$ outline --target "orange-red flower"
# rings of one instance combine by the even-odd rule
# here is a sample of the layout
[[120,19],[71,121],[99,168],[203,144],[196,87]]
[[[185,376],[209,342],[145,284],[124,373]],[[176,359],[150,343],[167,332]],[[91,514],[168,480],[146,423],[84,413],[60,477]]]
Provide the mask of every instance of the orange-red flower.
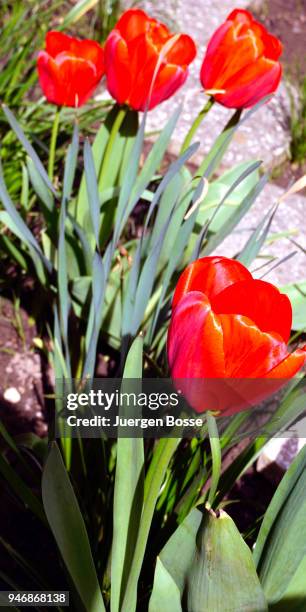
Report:
[[173,35],[165,25],[147,16],[144,11],[136,9],[126,10],[107,39],[105,46],[105,64],[108,90],[114,99],[120,104],[127,104],[134,109],[143,111],[147,108],[151,109],[174,94],[185,81],[188,74],[188,66],[196,56],[196,49],[193,40],[185,34]]
[[258,101],[266,96],[275,92],[280,82],[282,71],[281,65],[278,60],[282,52],[282,44],[276,37],[272,35],[246,10],[236,9],[229,15],[227,19],[215,32],[209,42],[200,73],[201,83],[206,91],[217,92],[212,94],[216,101],[229,108],[246,108],[255,105]]
[[221,410],[225,414],[230,414],[254,404],[279,388],[299,371],[306,359],[306,347],[288,354],[287,346],[292,322],[292,311],[289,299],[270,283],[255,279],[243,265],[237,261],[222,257],[207,257],[198,260],[189,265],[179,279],[174,296],[172,316],[168,336],[168,359],[172,378],[176,381],[194,409],[200,412],[206,409]]
[[104,55],[102,47],[96,42],[92,40],[80,40],[55,31],[49,31],[46,36],[46,49],[39,52],[37,62],[40,85],[48,101],[55,104],[73,107],[78,107],[84,104],[90,97],[99,83],[104,73]]

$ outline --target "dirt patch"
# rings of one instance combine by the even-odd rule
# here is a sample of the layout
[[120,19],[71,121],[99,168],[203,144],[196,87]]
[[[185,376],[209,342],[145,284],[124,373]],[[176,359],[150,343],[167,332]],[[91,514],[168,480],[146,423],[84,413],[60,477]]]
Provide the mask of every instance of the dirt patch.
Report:
[[306,30],[306,4],[305,0],[265,0],[262,2],[258,2],[258,9],[254,11],[259,20],[267,27],[270,32],[279,37],[284,47],[282,60],[288,76],[292,76],[293,78],[302,77],[305,72],[305,66],[306,50],[305,46]]
[[[283,52],[281,59],[284,69],[284,76],[291,102],[288,109],[284,109],[284,117],[286,118],[287,128],[294,138],[292,122],[292,112],[298,117],[303,107],[303,99],[302,90],[306,72],[306,49],[305,45],[306,33],[306,0],[259,0],[254,9],[252,5],[252,11],[261,22],[266,26],[268,30],[279,38],[283,45]],[[291,164],[289,160],[277,168],[272,180],[281,187],[285,188],[306,173],[306,161],[292,150],[293,158],[300,162]],[[301,115],[300,121],[304,121]]]
[[[275,169],[272,174],[271,178],[274,183],[286,190],[291,184],[299,179],[306,174],[306,161],[302,164],[292,163],[288,160],[283,164]],[[306,192],[303,190],[302,195]]]
[[24,310],[19,306],[18,302],[13,303],[1,297],[0,304],[0,370],[1,374],[0,385],[0,418],[12,434],[31,432],[45,436],[47,428],[45,421],[41,361],[40,355],[35,349],[35,339],[37,335],[35,325]]

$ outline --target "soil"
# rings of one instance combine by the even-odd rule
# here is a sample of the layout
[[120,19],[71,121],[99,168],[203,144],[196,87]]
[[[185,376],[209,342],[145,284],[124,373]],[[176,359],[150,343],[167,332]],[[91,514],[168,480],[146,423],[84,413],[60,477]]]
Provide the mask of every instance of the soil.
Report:
[[[306,0],[258,0],[258,9],[251,10],[256,16],[268,29],[272,33],[280,39],[283,45],[283,52],[281,59],[284,69],[284,73],[287,81],[295,87],[303,80],[306,74],[306,49],[305,45],[306,33]],[[289,159],[283,164],[276,168],[273,173],[271,178],[276,184],[285,189],[291,184],[297,180],[306,173],[306,161],[302,164],[291,163]],[[298,101],[294,95],[294,104],[298,104]]]
[[303,164],[291,163],[288,159],[285,163],[275,169],[272,174],[271,178],[275,184],[281,187],[285,190],[287,190],[289,186],[306,174],[306,160]]
[[287,75],[293,79],[300,79],[305,73],[305,66],[306,50],[305,46],[306,28],[306,0],[258,0],[258,10],[252,8],[252,12],[257,14],[257,17],[262,21],[269,31],[278,37],[284,45],[282,59]]
[[35,348],[35,341],[37,333],[33,320],[29,317],[25,310],[19,306],[18,302],[13,303],[2,297],[0,301],[0,369],[1,374],[0,385],[0,416],[1,420],[12,434],[17,434],[31,432],[41,436],[46,434],[47,430],[45,419],[45,412],[43,392],[43,382],[41,356]]

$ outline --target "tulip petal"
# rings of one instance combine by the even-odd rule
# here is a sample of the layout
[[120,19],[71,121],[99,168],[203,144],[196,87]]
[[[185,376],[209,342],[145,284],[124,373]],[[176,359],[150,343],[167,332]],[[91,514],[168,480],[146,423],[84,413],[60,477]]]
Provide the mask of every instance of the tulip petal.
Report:
[[70,51],[71,47],[72,37],[65,34],[61,32],[55,31],[49,31],[46,35],[45,43],[46,45],[46,51],[50,56],[54,58],[60,53],[64,51]]
[[177,284],[173,299],[172,307],[174,308],[186,293],[192,291],[199,291],[205,294],[211,301],[219,293],[229,286],[240,281],[246,280],[253,280],[250,272],[238,261],[219,256],[201,258],[190,264],[181,275]]
[[173,312],[168,334],[167,347],[170,370],[173,378],[190,378],[221,377],[225,376],[222,329],[218,319],[212,311],[209,301],[204,294],[194,291],[184,296]]
[[85,103],[97,86],[100,79],[97,75],[96,67],[90,62],[81,58],[70,56],[65,53],[61,53],[56,59],[51,58],[46,52],[41,51],[38,56],[37,64],[40,84],[45,95],[49,101],[59,105],[78,107]]
[[125,11],[121,17],[118,21],[115,27],[120,33],[127,43],[128,42],[133,39],[146,32],[149,19],[145,12],[140,9],[130,9]]
[[104,71],[104,58],[103,47],[95,41],[87,39],[81,40],[56,31],[49,31],[46,36],[46,52],[55,59],[60,54],[66,51],[69,55],[73,55],[84,60],[88,60],[94,64],[101,77]]
[[225,37],[226,33],[230,30],[231,26],[231,22],[225,22],[216,30],[214,34],[211,38],[208,44],[205,56],[201,68],[200,75],[200,79],[203,86],[206,90],[211,88],[214,83],[214,76],[216,59],[216,55],[219,51],[219,49],[222,45],[222,42]]
[[244,9],[237,8],[232,11],[228,16],[226,20],[226,21],[230,21],[242,23],[249,25],[254,21],[253,15],[248,11]]
[[265,58],[277,61],[281,54],[283,50],[283,46],[280,40],[275,36],[271,34],[265,29],[263,25],[258,22],[254,21],[252,25],[252,29],[255,34],[257,38],[261,38],[264,44],[265,50],[264,54]]
[[94,41],[88,40],[83,40],[81,41],[75,40],[72,46],[72,54],[85,60],[92,62],[95,66],[97,71],[101,77],[104,71],[104,53],[103,49],[99,44]]
[[253,106],[261,99],[276,91],[280,81],[282,73],[281,65],[277,62],[261,58],[247,67],[238,75],[237,74],[225,85],[226,93],[222,94],[218,94],[214,97],[218,102],[229,108],[247,108]]
[[288,342],[290,335],[292,323],[292,308],[289,298],[285,295],[280,293],[279,290],[270,283],[260,280],[253,279],[237,282],[226,288],[211,300],[212,308],[216,314],[238,314],[243,315],[252,320],[261,331],[266,332],[272,332],[280,334],[284,341]]
[[270,379],[275,378],[286,380],[290,379],[298,373],[300,369],[304,366],[306,359],[306,347],[301,348],[303,349],[298,349],[292,353],[287,355],[286,357],[271,370],[265,376]]
[[148,100],[149,93],[151,88],[153,78],[159,57],[159,53],[151,42],[150,38],[144,35],[141,35],[128,43],[128,50],[130,66],[131,80],[131,84],[129,97],[127,101],[130,106],[136,110],[145,110]]
[[202,69],[204,82],[203,82],[205,89],[227,89],[227,83],[230,78],[240,84],[237,75],[245,68],[247,69],[250,64],[253,65],[255,61],[260,57],[264,49],[261,39],[256,38],[251,29],[247,35],[237,38],[236,37],[234,28],[229,28],[213,56],[210,51],[205,58]]
[[[160,103],[167,99],[177,91],[177,89],[183,85],[187,77],[188,73],[186,69],[179,66],[170,64],[163,61],[156,75],[155,72],[159,60],[161,52],[156,49],[152,43],[150,38],[145,36],[140,36],[129,43],[128,48],[130,63],[130,70],[133,77],[128,102],[133,109],[144,111],[148,104],[148,109],[150,110]],[[152,89],[151,99],[148,98]],[[139,65],[143,67],[139,71]]]
[[258,378],[263,377],[287,356],[287,350],[286,343],[281,340],[278,334],[276,335],[263,332],[249,319],[245,316],[233,314],[227,314],[223,315],[218,315],[218,320],[221,324],[223,333],[223,340],[226,376],[234,378]]
[[48,101],[57,104],[57,93],[59,84],[58,81],[58,73],[56,63],[46,51],[40,51],[38,55],[37,62],[37,66],[40,85],[44,94]]
[[266,29],[261,23],[256,21],[253,16],[250,12],[242,9],[236,9],[230,13],[231,14],[227,17],[227,21],[239,22],[247,24],[253,31],[257,38],[262,39],[265,47],[265,52],[264,54],[266,58],[276,60],[278,59],[282,52],[283,48],[282,44],[278,38],[269,33]]
[[[150,111],[153,108],[158,104],[166,100],[174,94],[185,82],[189,73],[179,66],[167,64],[160,69],[154,82],[152,93],[148,107]],[[142,110],[144,110],[143,106]]]
[[105,46],[105,63],[108,89],[113,98],[116,99],[119,104],[122,104],[126,102],[129,96],[131,87],[131,76],[129,62],[129,57],[127,44],[123,39],[118,31],[113,30],[108,37]]
[[193,40],[189,35],[181,34],[175,44],[171,48],[167,55],[167,61],[171,64],[175,64],[179,66],[189,65],[194,59],[196,55],[196,48],[195,44]]

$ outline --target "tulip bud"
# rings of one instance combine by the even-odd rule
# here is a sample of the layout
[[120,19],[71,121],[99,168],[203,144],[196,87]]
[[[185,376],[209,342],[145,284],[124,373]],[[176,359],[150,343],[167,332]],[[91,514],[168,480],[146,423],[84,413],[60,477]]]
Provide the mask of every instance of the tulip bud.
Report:
[[197,537],[197,546],[193,561],[188,574],[186,591],[188,595],[187,609],[191,612],[200,612],[204,611],[223,612],[234,610],[247,610],[251,612],[263,612],[267,610],[267,606],[262,588],[259,581],[250,549],[244,541],[231,517],[222,510],[215,513],[206,506],[203,518]]
[[253,278],[250,272],[239,262],[223,257],[205,257],[190,264],[179,279],[173,299],[173,308],[167,343],[168,359],[171,375],[175,383],[195,410],[200,413],[206,410],[218,411],[225,415],[229,415],[258,403],[279,389],[295,375],[305,363],[306,347],[289,353],[287,348],[292,322],[292,308],[288,297],[282,294],[270,283]]
[[89,99],[99,83],[104,73],[104,66],[103,49],[98,43],[92,40],[80,40],[55,31],[49,31],[46,36],[46,49],[39,52],[37,62],[40,85],[48,101],[61,106],[80,107]]
[[188,75],[188,66],[193,60],[196,54],[196,48],[192,39],[184,34],[172,35],[165,25],[149,17],[144,11],[137,9],[131,9],[124,13],[107,39],[105,46],[105,60],[107,84],[108,89],[113,98],[120,104],[126,104],[136,110],[142,110],[151,109],[174,94],[184,83]]
[[281,79],[282,69],[278,59],[282,52],[282,44],[276,37],[272,35],[259,23],[253,17],[247,10],[236,9],[229,15],[227,19],[216,31],[210,39],[201,69],[200,78],[207,95],[213,96],[216,101],[229,108],[245,108],[253,106],[263,98],[275,92]]

